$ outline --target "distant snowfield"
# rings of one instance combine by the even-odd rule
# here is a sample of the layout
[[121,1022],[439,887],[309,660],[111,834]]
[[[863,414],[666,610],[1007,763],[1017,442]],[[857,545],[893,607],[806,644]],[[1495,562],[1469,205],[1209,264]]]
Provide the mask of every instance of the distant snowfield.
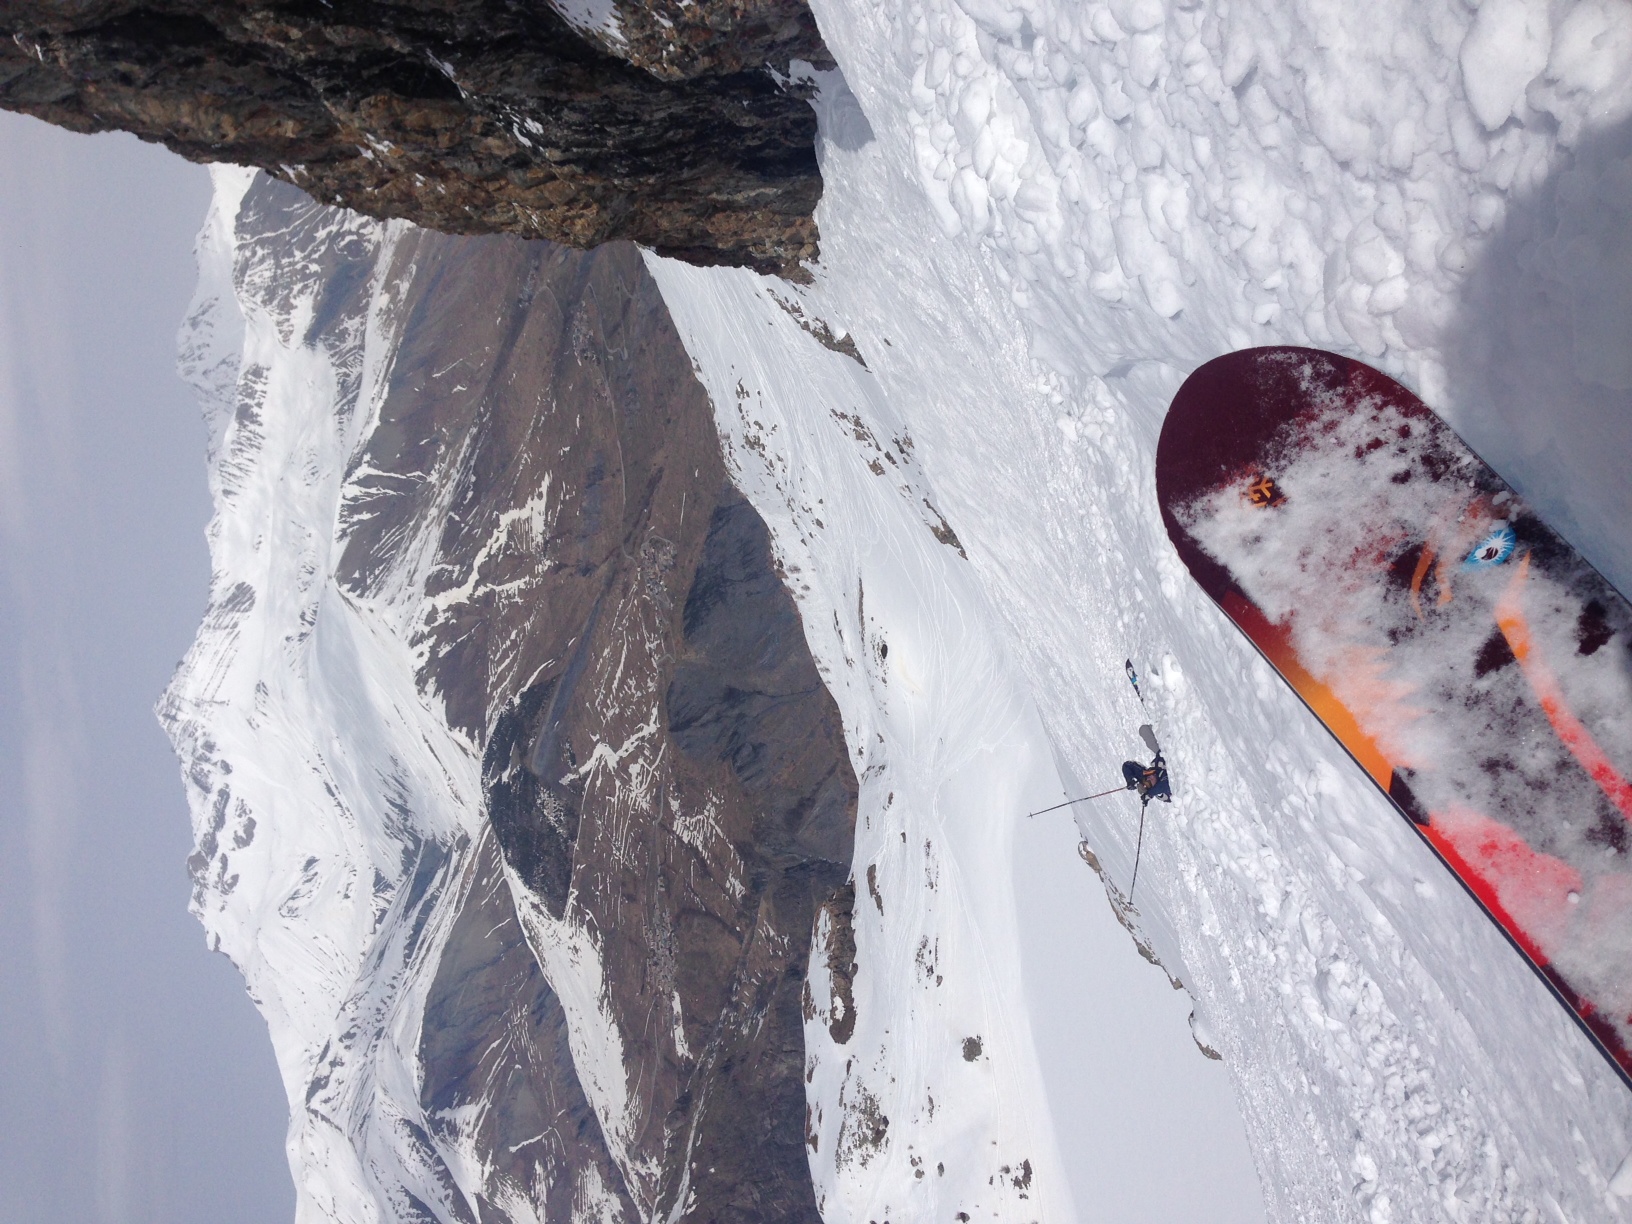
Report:
[[[862,792],[857,841],[857,1028],[845,1048],[809,1023],[818,1192],[829,1222],[932,1218],[977,1201],[976,1219],[1610,1220],[1632,1216],[1632,1096],[1413,832],[1190,580],[1167,543],[1155,502],[1151,461],[1165,407],[1190,368],[1248,344],[1305,343],[1362,356],[1415,387],[1625,590],[1631,583],[1632,484],[1619,469],[1632,449],[1632,384],[1613,354],[1632,326],[1623,145],[1632,96],[1632,3],[1487,1],[1474,13],[1452,3],[1225,5],[939,0],[884,6],[816,0],[818,20],[849,81],[824,81],[822,260],[812,287],[649,260],[714,401],[730,458],[771,531],[848,729]],[[1151,809],[1134,922],[1190,997],[1140,961],[1057,814],[1026,823],[1029,808],[1114,785],[1147,716],[1168,749],[1177,801]],[[1079,809],[1079,833],[1124,894],[1132,871],[1137,804],[1115,795]],[[1506,376],[1527,318],[1550,338],[1521,385]],[[890,1118],[881,1149],[846,1146],[859,1117]],[[1147,673],[1144,711],[1121,673],[1125,656]],[[1198,1033],[1225,1061],[1203,1060],[1183,1023],[1193,999]]]

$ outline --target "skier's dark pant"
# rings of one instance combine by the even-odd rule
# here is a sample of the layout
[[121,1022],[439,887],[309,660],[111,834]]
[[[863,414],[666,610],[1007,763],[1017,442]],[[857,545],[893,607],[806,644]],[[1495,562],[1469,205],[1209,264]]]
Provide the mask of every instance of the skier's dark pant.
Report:
[[1153,798],[1171,802],[1171,788],[1162,759],[1159,755],[1149,768],[1132,761],[1124,762],[1123,771],[1126,787],[1139,793],[1142,802],[1147,803]]

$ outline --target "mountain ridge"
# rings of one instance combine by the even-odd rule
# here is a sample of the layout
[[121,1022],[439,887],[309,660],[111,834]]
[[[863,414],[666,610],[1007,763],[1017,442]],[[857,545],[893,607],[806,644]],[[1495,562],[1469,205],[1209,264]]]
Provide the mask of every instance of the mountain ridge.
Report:
[[[761,520],[727,481],[711,411],[640,257],[627,243],[582,253],[511,238],[458,239],[323,208],[278,180],[224,171],[201,251],[201,299],[183,343],[195,384],[217,398],[212,412],[213,598],[199,637],[160,708],[183,763],[195,823],[194,906],[214,945],[237,961],[270,1026],[293,1105],[290,1142],[303,1218],[646,1219],[688,1206],[723,1220],[818,1219],[804,1142],[802,990],[817,910],[847,879],[857,789],[834,708],[810,657]],[[242,357],[232,368],[232,301],[242,321]]]

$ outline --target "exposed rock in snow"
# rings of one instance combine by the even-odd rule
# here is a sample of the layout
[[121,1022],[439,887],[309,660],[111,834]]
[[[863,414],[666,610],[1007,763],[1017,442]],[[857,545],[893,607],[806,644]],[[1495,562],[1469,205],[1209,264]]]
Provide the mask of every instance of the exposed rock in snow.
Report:
[[201,251],[202,278],[183,359],[212,412],[215,574],[210,612],[160,711],[183,758],[195,818],[194,905],[214,944],[237,961],[268,1020],[294,1109],[289,1140],[303,1219],[630,1220],[699,1212],[722,1219],[814,1219],[817,1211],[805,1154],[801,1006],[816,909],[847,888],[856,789],[836,713],[806,650],[798,613],[776,574],[763,522],[728,485],[708,405],[636,250],[621,245],[586,254],[511,239],[457,240],[324,208],[276,181],[224,171]]

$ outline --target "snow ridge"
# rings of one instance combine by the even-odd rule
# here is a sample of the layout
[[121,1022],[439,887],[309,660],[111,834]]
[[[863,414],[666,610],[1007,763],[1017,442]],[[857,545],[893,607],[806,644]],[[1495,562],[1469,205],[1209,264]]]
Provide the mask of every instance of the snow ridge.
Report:
[[[411,1201],[447,1202],[446,1168],[426,1138],[418,1102],[418,1022],[479,810],[479,761],[414,687],[413,660],[390,606],[351,599],[333,579],[348,457],[365,434],[393,344],[392,294],[386,278],[401,228],[309,206],[245,218],[251,174],[223,168],[199,244],[200,286],[182,336],[182,364],[211,423],[210,475],[217,511],[208,531],[214,572],[209,613],[158,710],[183,764],[196,836],[193,907],[212,946],[234,959],[267,1023],[292,1106],[287,1148],[297,1184],[297,1221],[374,1221],[398,1218]],[[332,302],[336,258],[360,272],[363,287],[350,302]]]

